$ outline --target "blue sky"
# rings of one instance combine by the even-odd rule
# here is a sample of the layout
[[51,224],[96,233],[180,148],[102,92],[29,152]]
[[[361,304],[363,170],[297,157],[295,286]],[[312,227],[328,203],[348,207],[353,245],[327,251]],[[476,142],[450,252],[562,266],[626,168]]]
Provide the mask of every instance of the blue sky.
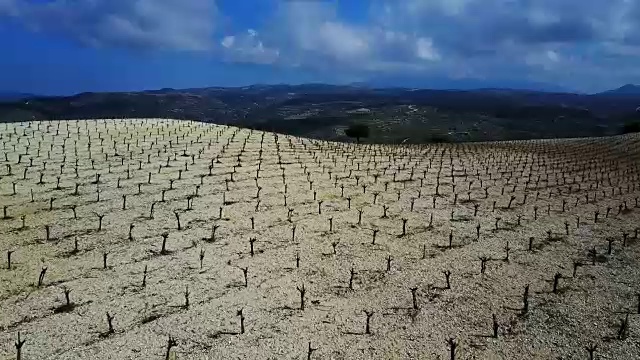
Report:
[[0,90],[49,94],[68,94],[86,91],[123,91],[169,87],[240,86],[255,83],[293,83],[316,82],[339,83],[363,82],[431,87],[500,86],[524,87],[551,84],[576,91],[593,92],[640,81],[640,0],[275,0],[0,0]]

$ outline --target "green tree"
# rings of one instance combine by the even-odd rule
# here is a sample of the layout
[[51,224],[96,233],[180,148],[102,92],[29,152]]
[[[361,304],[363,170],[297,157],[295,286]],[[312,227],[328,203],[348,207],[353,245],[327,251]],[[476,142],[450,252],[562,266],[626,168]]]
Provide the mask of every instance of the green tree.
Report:
[[359,144],[361,138],[365,138],[369,137],[370,130],[368,126],[364,124],[351,124],[345,131],[345,135],[352,138],[356,138],[356,140]]

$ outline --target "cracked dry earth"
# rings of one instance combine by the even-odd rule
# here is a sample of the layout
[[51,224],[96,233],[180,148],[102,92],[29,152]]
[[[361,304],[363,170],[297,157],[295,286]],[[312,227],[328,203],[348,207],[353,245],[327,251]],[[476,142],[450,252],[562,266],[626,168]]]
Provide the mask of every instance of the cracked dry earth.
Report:
[[639,192],[640,136],[633,135],[605,138],[413,146],[359,145],[327,142],[197,122],[150,119],[78,120],[1,124],[0,218],[0,359],[16,359],[19,346],[21,359],[452,359],[590,359],[632,359],[640,357],[638,201]]

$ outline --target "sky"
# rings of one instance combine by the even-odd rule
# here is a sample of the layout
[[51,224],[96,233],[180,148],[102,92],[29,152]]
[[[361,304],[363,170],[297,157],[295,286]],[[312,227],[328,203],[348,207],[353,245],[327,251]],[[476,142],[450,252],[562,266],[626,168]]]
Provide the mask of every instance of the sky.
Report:
[[640,81],[640,0],[139,0],[0,0],[0,92],[24,92],[48,95],[62,95],[88,91],[128,91],[169,87],[242,86],[259,83],[366,83],[376,85],[436,88],[495,87],[521,87],[596,92]]

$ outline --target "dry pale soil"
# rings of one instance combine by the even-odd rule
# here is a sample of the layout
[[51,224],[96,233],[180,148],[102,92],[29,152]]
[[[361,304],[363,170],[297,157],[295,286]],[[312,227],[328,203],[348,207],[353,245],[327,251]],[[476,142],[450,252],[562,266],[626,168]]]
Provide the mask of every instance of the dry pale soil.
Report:
[[364,145],[334,143],[194,122],[150,119],[25,122],[0,125],[0,255],[0,359],[561,359],[640,359],[639,258],[640,136],[633,135],[605,138],[412,146]]

